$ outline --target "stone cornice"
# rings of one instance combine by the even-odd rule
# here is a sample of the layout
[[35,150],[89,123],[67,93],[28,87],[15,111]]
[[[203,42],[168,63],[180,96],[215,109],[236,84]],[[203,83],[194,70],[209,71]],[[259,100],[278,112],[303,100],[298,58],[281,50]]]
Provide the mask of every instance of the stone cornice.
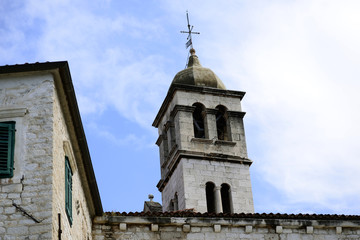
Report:
[[182,150],[177,150],[172,157],[172,159],[168,166],[169,170],[164,178],[160,180],[157,186],[161,193],[172,175],[178,164],[182,158],[190,158],[196,160],[208,160],[222,162],[230,162],[234,163],[251,165],[253,161],[249,159],[231,155],[214,153],[207,153],[194,151]]
[[173,125],[170,121],[167,121],[164,125],[164,131],[166,131],[167,132],[169,128]]
[[296,229],[296,228],[305,229],[306,226],[322,229],[334,228],[334,232],[336,227],[360,229],[360,215],[312,214],[299,214],[249,213],[235,213],[231,214],[221,213],[203,213],[188,211],[176,211],[174,212],[131,212],[127,213],[113,212],[107,212],[102,216],[97,217],[93,220],[95,224],[102,224],[113,225],[121,223],[136,224],[144,224],[148,225],[154,223],[165,225],[181,226],[185,224],[189,224],[193,226],[212,226],[215,224],[220,224],[224,226],[235,227],[243,227],[247,226],[260,227],[267,227],[274,228],[277,226],[281,226],[285,228]]
[[0,118],[8,118],[19,117],[23,117],[28,113],[28,109],[27,108],[11,107],[8,107],[4,108],[0,108]]
[[196,107],[192,106],[178,105],[177,104],[171,112],[170,115],[171,117],[175,117],[178,112],[180,111],[187,112],[192,112],[190,113],[194,112],[194,111]]
[[228,118],[229,117],[234,117],[243,118],[245,116],[246,112],[234,111],[227,111]]
[[217,113],[217,109],[210,108],[206,108],[205,110],[206,114],[211,114],[215,115]]
[[221,145],[235,146],[236,144],[236,142],[230,141],[220,140],[216,140],[215,139],[214,144]]
[[159,135],[158,139],[157,139],[155,144],[158,146],[160,146],[162,142],[164,139],[164,137],[162,133],[161,135]]

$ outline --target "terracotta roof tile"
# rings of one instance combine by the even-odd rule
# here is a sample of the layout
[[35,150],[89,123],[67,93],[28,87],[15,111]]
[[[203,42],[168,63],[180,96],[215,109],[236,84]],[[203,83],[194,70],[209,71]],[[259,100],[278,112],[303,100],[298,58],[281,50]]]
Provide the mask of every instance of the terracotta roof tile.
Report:
[[123,213],[117,212],[105,212],[104,215],[107,216],[135,216],[158,217],[212,217],[217,218],[221,217],[226,218],[245,218],[268,219],[297,219],[320,220],[360,220],[360,215],[349,215],[327,214],[285,214],[275,213],[277,214],[271,213],[236,213],[232,214],[226,213],[203,213],[187,211],[177,211],[173,212],[121,212]]

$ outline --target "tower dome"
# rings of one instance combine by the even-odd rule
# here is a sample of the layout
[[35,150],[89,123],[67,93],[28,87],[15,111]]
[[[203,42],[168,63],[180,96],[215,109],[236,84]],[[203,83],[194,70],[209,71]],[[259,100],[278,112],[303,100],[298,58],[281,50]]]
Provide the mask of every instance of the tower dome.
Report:
[[211,69],[202,67],[198,58],[195,54],[195,49],[190,50],[191,55],[189,58],[189,60],[187,68],[177,73],[173,79],[172,84],[179,84],[199,86],[203,86],[222,89],[226,89],[224,84],[220,79]]

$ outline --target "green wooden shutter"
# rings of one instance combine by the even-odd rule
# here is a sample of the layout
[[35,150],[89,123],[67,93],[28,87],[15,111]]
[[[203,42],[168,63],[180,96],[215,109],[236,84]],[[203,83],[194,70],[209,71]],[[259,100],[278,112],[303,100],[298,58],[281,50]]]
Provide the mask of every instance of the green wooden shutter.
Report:
[[9,178],[13,177],[14,161],[14,153],[15,131],[15,122],[3,122],[1,123],[0,124],[0,178]]
[[68,157],[66,155],[65,160],[65,207],[66,213],[70,223],[71,226],[72,224],[72,182],[72,172]]

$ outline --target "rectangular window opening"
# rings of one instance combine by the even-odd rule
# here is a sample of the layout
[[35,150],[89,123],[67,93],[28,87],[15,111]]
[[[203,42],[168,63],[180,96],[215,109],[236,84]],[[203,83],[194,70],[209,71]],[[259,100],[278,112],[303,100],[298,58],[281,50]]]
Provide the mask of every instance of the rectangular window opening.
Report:
[[15,122],[11,121],[12,122],[0,122],[0,178],[9,178],[13,177],[14,163],[14,155],[15,133]]
[[72,214],[72,172],[69,160],[67,156],[65,156],[65,208],[68,219],[70,223],[70,226],[72,226],[72,219],[73,221]]

